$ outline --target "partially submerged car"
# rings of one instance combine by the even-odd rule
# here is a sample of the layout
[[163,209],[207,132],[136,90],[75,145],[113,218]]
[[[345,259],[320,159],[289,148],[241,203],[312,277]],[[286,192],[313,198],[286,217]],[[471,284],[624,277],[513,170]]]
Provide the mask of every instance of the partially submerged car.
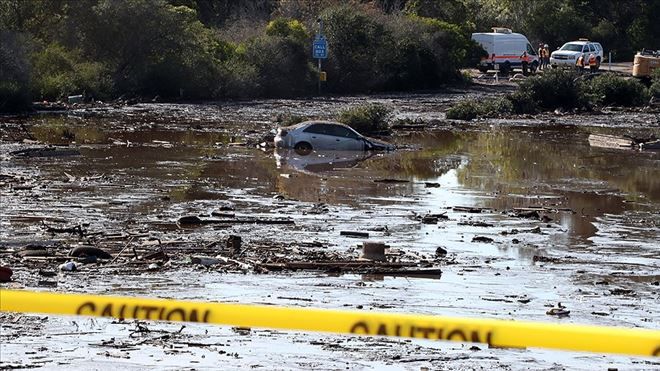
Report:
[[386,142],[372,138],[366,137],[360,134],[350,127],[341,123],[329,121],[306,121],[296,125],[279,128],[277,134],[274,139],[275,146],[281,148],[290,148],[300,152],[310,152],[314,150],[366,151],[375,150],[389,151],[394,150],[394,146]]

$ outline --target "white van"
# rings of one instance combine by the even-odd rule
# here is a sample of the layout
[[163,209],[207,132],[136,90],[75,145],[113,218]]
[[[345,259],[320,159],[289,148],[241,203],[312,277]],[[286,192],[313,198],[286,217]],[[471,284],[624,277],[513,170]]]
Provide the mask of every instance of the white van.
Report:
[[536,51],[532,46],[524,35],[517,33],[513,33],[511,29],[505,28],[493,28],[493,32],[487,33],[472,33],[472,39],[481,45],[488,54],[488,57],[482,59],[478,67],[481,72],[485,72],[490,69],[498,69],[503,73],[507,73],[516,68],[522,68],[522,54],[526,51],[529,58],[529,68],[534,72],[539,65],[539,58]]

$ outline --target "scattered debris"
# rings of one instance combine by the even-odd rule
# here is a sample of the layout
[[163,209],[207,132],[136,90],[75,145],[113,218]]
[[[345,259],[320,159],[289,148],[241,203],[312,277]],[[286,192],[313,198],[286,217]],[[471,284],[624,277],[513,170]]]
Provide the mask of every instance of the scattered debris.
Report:
[[445,212],[440,214],[427,214],[421,217],[421,222],[424,224],[436,224],[441,220],[447,220],[449,219]]
[[382,243],[372,242],[367,242],[363,242],[362,253],[359,259],[366,259],[376,261],[386,261],[385,252],[386,245]]
[[475,236],[474,238],[473,236],[472,242],[477,242],[490,243],[494,242],[494,239],[488,237],[482,236]]
[[660,149],[660,140],[654,137],[648,138],[635,138],[627,136],[617,136],[601,134],[590,134],[588,139],[590,146],[608,148],[638,148],[643,150],[652,149]]
[[561,317],[569,316],[570,312],[568,309],[559,302],[556,307],[551,308],[551,309],[546,312],[547,315],[552,315],[556,316]]

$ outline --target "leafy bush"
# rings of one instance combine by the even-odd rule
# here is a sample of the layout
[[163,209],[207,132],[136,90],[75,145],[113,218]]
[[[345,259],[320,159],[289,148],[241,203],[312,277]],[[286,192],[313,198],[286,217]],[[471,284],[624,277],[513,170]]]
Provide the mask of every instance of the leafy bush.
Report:
[[[293,37],[271,36],[263,36],[247,42],[236,49],[236,54],[231,62],[231,71],[240,75],[230,77],[234,80],[233,87],[247,91],[249,96],[285,97],[305,95],[312,91],[313,74],[308,55],[308,50],[297,40]],[[244,95],[231,90],[226,95],[233,96],[239,96]],[[240,84],[235,83],[238,77]]]
[[281,113],[276,116],[276,120],[275,120],[278,125],[283,127],[295,125],[302,122],[308,120],[305,117],[293,114],[283,114]]
[[515,108],[509,96],[486,100],[479,100],[471,99],[461,101],[454,105],[446,112],[446,116],[448,119],[471,120],[480,117],[491,117],[514,112]]
[[34,97],[51,100],[60,99],[69,95],[83,93],[98,98],[105,98],[111,87],[111,81],[107,70],[103,64],[96,62],[85,62],[78,52],[67,49],[58,43],[54,43],[33,54],[33,64],[35,71],[32,88]]
[[388,131],[388,120],[392,111],[384,105],[375,103],[376,104],[368,104],[350,108],[341,112],[339,116],[339,121],[351,127],[360,133],[367,134]]
[[266,28],[266,35],[270,36],[289,37],[302,44],[308,41],[309,36],[305,27],[301,22],[295,19],[277,18],[274,20],[269,22]]
[[520,83],[517,91],[522,93],[514,100],[514,107],[516,101],[521,104],[520,107],[530,107],[534,102],[541,110],[553,110],[558,108],[569,109],[585,107],[587,103],[584,90],[584,83],[574,71],[559,69],[546,70],[542,75],[529,78]]
[[649,88],[649,95],[658,98],[660,98],[660,68],[656,68],[653,72],[651,76],[652,78],[652,82],[650,87]]
[[446,117],[449,119],[466,120],[471,120],[476,118],[482,114],[482,110],[480,106],[480,103],[475,100],[464,100],[457,103],[450,107],[446,113]]
[[565,109],[581,109],[588,108],[595,104],[600,105],[637,106],[642,105],[648,102],[649,95],[660,96],[660,73],[654,78],[653,83],[648,91],[638,80],[628,79],[611,74],[596,76],[590,80],[583,80],[571,72],[553,70],[545,72],[542,76],[528,79],[522,82],[518,87],[516,91],[501,98],[490,99],[482,101],[466,100],[459,102],[451,107],[447,112],[447,118],[452,119],[471,120],[478,117],[491,117],[509,113],[525,114],[532,113],[560,108]]
[[648,92],[642,83],[634,79],[628,79],[612,74],[603,74],[592,79],[589,83],[589,90],[593,97],[593,102],[597,104],[604,105],[633,106],[639,106],[648,102]]
[[539,111],[539,106],[536,101],[533,92],[523,90],[519,90],[509,95],[505,98],[510,104],[510,112],[521,114],[528,114],[535,113]]
[[653,82],[650,87],[649,90],[649,95],[656,98],[660,98],[660,82]]

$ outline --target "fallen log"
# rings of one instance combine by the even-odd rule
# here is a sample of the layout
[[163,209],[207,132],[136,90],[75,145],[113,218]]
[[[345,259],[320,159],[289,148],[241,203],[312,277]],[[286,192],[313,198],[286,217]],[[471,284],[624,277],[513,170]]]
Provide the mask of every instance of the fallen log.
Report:
[[288,225],[295,224],[295,221],[291,219],[223,219],[202,219],[196,216],[184,216],[179,219],[177,223],[180,225],[193,225],[216,224],[251,224],[274,225]]
[[489,210],[491,209],[486,208],[476,207],[462,206],[455,206],[454,205],[453,210],[459,212],[478,213],[481,213],[482,211]]
[[349,231],[340,231],[340,235],[343,236],[353,237],[364,238],[369,238],[369,233],[365,232]]
[[16,157],[50,157],[73,156],[79,155],[81,154],[78,150],[74,149],[66,148],[47,147],[43,148],[31,148],[10,152],[10,154]]
[[367,260],[352,260],[350,261],[328,261],[306,262],[302,261],[279,263],[258,263],[257,266],[272,270],[337,270],[341,271],[348,270],[355,270],[373,268],[397,269],[417,266],[416,263],[392,262],[379,262]]

